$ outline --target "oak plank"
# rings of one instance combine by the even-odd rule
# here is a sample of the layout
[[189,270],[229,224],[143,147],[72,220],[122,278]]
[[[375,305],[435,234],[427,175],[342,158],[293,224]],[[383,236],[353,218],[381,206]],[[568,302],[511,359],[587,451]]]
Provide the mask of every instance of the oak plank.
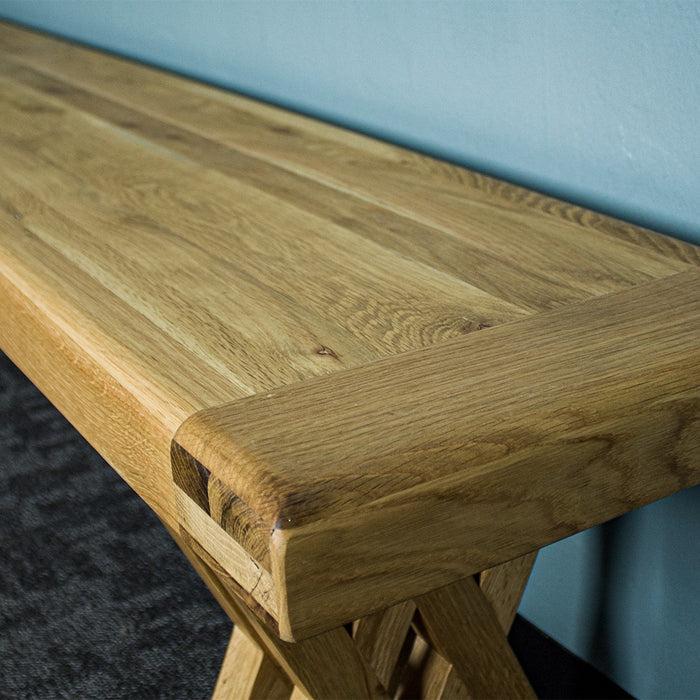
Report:
[[[698,302],[697,249],[458,167],[170,74],[0,23],[0,344],[173,530],[181,527],[221,585],[244,596],[287,640],[313,634],[492,566],[698,481]],[[300,668],[323,650],[311,647]],[[284,656],[270,640],[267,651]]]
[[171,529],[164,523],[168,532],[217,601],[236,627],[242,631],[261,649],[267,648],[263,638],[241,611],[245,603],[236,594],[228,578],[211,566],[207,562],[192,545],[192,539],[178,530]]
[[[178,426],[192,412],[261,390],[357,364],[450,335],[522,315],[519,309],[464,285],[427,272],[395,255],[370,249],[357,253],[353,268],[362,269],[361,257],[380,260],[387,287],[378,282],[376,302],[361,294],[340,294],[340,281],[330,289],[327,276],[343,277],[341,248],[327,249],[328,268],[318,267],[313,275],[304,267],[316,252],[299,246],[293,232],[282,258],[264,252],[267,228],[247,239],[245,264],[239,264],[241,239],[232,240],[228,227],[231,194],[220,176],[196,193],[188,182],[200,178],[201,168],[179,164],[184,181],[177,185],[171,176],[173,158],[109,131],[7,80],[3,82],[2,163],[0,178],[0,266],[10,285],[20,285],[22,298],[34,307],[32,332],[16,324],[28,316],[9,307],[3,347],[172,528],[176,526],[167,442]],[[86,362],[92,358],[97,381],[115,385],[115,391],[96,390],[93,394],[59,379],[74,362]],[[135,410],[149,415],[137,419],[149,455],[123,437],[138,435],[112,418]],[[56,324],[74,344],[72,357],[63,357],[71,343],[51,341],[35,324]],[[360,236],[337,235],[344,248],[362,251]],[[219,233],[208,238],[202,233],[202,218],[208,216]],[[340,299],[335,321],[328,321],[328,299]],[[289,300],[295,285],[297,293],[317,305]],[[209,185],[221,204],[206,205]],[[278,230],[289,223],[280,204]],[[172,192],[185,192],[178,212]],[[42,336],[47,339],[43,349],[28,347]],[[316,245],[322,245],[324,234],[316,223]],[[185,208],[189,196],[198,208],[192,214]],[[309,220],[297,218],[300,229],[310,231]],[[15,297],[9,291],[2,303],[10,305]],[[418,295],[416,281],[421,277],[426,281]],[[149,217],[144,202],[152,202],[153,215]],[[481,309],[469,308],[472,296]],[[159,184],[158,173],[171,173]],[[129,181],[135,171],[143,181]],[[364,287],[359,277],[352,286]],[[451,296],[451,311],[444,303]]]
[[[0,322],[2,349],[13,361],[149,505],[160,518],[172,528],[179,527],[173,492],[169,453],[172,433],[188,410],[178,413],[179,401],[169,404],[167,413],[160,412],[155,401],[140,401],[142,394],[134,396],[130,391],[131,383],[123,376],[115,375],[100,361],[100,356],[86,351],[85,344],[78,342],[62,318],[61,297],[50,285],[36,285],[30,292],[20,278],[21,266],[6,257],[0,261]],[[112,347],[116,357],[121,349],[116,342]],[[131,380],[138,378],[138,372],[133,372]],[[56,260],[48,255],[47,260]]]
[[340,628],[294,644],[285,643],[270,635],[269,642],[279,655],[280,661],[295,682],[300,691],[312,700],[337,697],[360,698],[389,698],[371,669],[367,666],[357,652],[351,639],[344,629]]
[[[192,128],[192,124],[182,125],[161,120],[151,114],[125,105],[5,58],[0,54],[0,75],[38,91],[53,104],[69,104],[139,138],[230,176],[340,225],[394,250],[449,274],[524,308],[540,310],[585,297],[600,291],[598,279],[605,276],[605,269],[596,266],[589,254],[573,262],[579,271],[589,270],[579,284],[571,275],[563,275],[551,266],[544,266],[523,255],[509,257],[494,252],[491,244],[477,244],[467,236],[459,237],[425,224],[417,224],[414,219],[327,184],[281,167],[254,154],[243,152],[211,136],[203,136]],[[648,275],[629,271],[620,277],[623,260],[618,258],[615,274],[608,281],[609,289],[627,286],[632,282],[647,279]],[[660,276],[678,268],[661,266],[653,273]]]
[[[195,113],[198,132],[339,189],[352,191],[369,200],[460,235],[473,235],[472,224],[483,226],[485,220],[511,222],[501,253],[508,255],[524,252],[518,247],[518,226],[530,235],[543,235],[552,247],[571,252],[579,245],[605,267],[604,252],[627,251],[634,259],[636,247],[647,257],[651,253],[696,264],[700,261],[696,248],[561,201],[355,133],[209,86],[199,85],[175,75],[146,68],[136,63],[20,30],[7,24],[0,25],[1,47],[8,57],[158,116],[177,125],[191,125]],[[503,226],[489,232],[496,246]],[[577,274],[573,264],[566,269],[569,276]],[[586,262],[583,254],[571,263]]]
[[468,700],[470,696],[465,686],[450,663],[433,648],[428,643],[423,636],[418,635],[415,639],[408,662],[408,668],[396,693],[395,700],[416,700],[416,698],[430,698],[430,700]]
[[452,665],[437,652],[431,650],[426,661],[422,676],[422,683],[423,697],[433,700],[469,700],[474,697],[469,692]]
[[232,587],[232,581],[219,573],[191,547],[191,540],[183,538],[181,533],[170,531],[171,535],[215,596],[236,627],[241,629],[259,648],[264,649],[296,685],[293,692],[298,697],[305,697],[311,700],[322,700],[329,697],[386,698],[385,694],[373,671],[361,658],[351,638],[343,627],[299,643],[290,644],[282,641],[275,635],[251,612]]
[[[700,272],[693,271],[562,309],[342,372],[198,412],[180,430],[175,440],[271,525],[285,529],[303,524],[327,507],[332,513],[472,468],[486,473],[490,462],[526,449],[547,448],[549,440],[564,444],[606,420],[623,419],[633,405],[651,412],[662,396],[695,392],[694,373],[700,360]],[[431,462],[416,467],[416,458]]]
[[278,596],[272,576],[268,570],[251,556],[234,538],[227,536],[226,532],[221,528],[198,507],[185,497],[179,487],[175,486],[175,494],[181,529],[188,533],[197,533],[191,536],[200,544],[199,540],[205,540],[207,553],[221,569],[238,583],[272,618],[277,619],[279,615],[277,600]]
[[239,596],[240,586],[224,573],[209,556],[193,546],[194,542],[186,533],[170,531],[173,537],[235,625],[241,629],[280,666],[297,687],[294,692],[301,693],[311,700],[322,700],[329,697],[380,698],[387,697],[372,668],[364,662],[350,636],[342,626],[318,636],[295,643],[286,643],[252,612],[248,605]]
[[[371,241],[213,171],[144,147],[116,131],[97,128],[80,113],[65,108],[59,115],[43,111],[44,103],[20,86],[5,82],[0,93],[5,120],[0,126],[0,151],[7,163],[6,186],[16,201],[32,203],[27,192],[77,224],[69,236],[55,234],[53,226],[36,226],[41,235],[142,312],[225,372],[232,355],[241,359],[232,369],[243,389],[250,393],[427,344],[524,315],[524,311],[461,281],[430,270]],[[26,226],[31,226],[36,213],[19,208]],[[32,149],[17,144],[30,138]]]
[[[499,248],[423,224],[348,190],[278,165],[270,155],[246,152],[238,137],[212,132],[226,108],[239,117],[247,139],[269,132],[280,149],[281,123],[289,118],[296,155],[307,133],[310,151],[326,156],[338,148],[344,162],[366,149],[369,158],[400,166],[405,153],[387,145],[142,66],[2,24],[3,84],[2,219],[0,249],[7,270],[22,270],[25,295],[48,318],[57,319],[78,348],[105,363],[106,376],[157,418],[153,438],[158,445],[141,470],[130,449],[82,415],[75,395],[69,396],[48,382],[24,360],[32,351],[8,339],[11,354],[90,437],[91,441],[165,518],[175,510],[167,481],[167,436],[192,412],[280,385],[345,368],[517,317],[525,309],[530,311],[675,271],[652,254],[640,267],[626,247],[604,249],[605,266],[586,276],[582,285],[553,265],[537,265],[493,252]],[[276,217],[258,219],[260,228],[232,240],[227,222],[244,213],[255,222],[258,211],[275,209]],[[293,227],[281,256],[262,254],[270,228],[280,231]],[[375,301],[342,290],[368,288],[368,278],[376,292]],[[172,123],[171,107],[185,93],[191,101],[183,100],[178,124]],[[321,248],[324,265],[312,271],[306,264]],[[113,412],[107,394],[95,412]],[[213,153],[226,141],[232,144],[217,161]],[[610,263],[615,268],[601,288],[598,283]],[[181,148],[191,140],[187,152],[167,148],[164,138]],[[44,351],[57,357],[64,344]],[[244,209],[231,208],[232,193]],[[236,155],[236,168],[221,162]],[[591,269],[574,256],[576,269]],[[240,262],[240,246],[246,246],[245,262]],[[333,207],[322,205],[330,191]],[[198,113],[205,123],[193,123]]]
[[693,271],[475,334],[351,370],[201,412],[186,422],[175,439],[193,458],[190,469],[205,467],[271,527],[272,576],[284,586],[286,599],[280,602],[281,626],[287,638],[310,634],[487,568],[700,481],[698,401],[700,389],[700,272]]
[[238,613],[254,630],[267,650],[293,681],[301,693],[311,700],[338,697],[359,698],[388,698],[372,669],[361,658],[350,636],[342,627],[296,643],[286,643],[270,632],[245,606],[238,604]]

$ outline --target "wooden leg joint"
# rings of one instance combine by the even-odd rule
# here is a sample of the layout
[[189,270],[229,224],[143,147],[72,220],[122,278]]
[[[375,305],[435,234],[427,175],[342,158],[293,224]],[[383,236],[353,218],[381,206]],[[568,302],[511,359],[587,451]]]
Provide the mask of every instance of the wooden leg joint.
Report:
[[352,626],[339,628],[295,643],[282,642],[245,604],[227,579],[214,570],[176,533],[171,533],[233,621],[234,629],[213,695],[214,700],[312,700],[380,698],[386,700],[457,700],[464,698],[534,698],[534,693],[507,641],[507,636],[535,558],[535,553],[515,560],[355,621]]

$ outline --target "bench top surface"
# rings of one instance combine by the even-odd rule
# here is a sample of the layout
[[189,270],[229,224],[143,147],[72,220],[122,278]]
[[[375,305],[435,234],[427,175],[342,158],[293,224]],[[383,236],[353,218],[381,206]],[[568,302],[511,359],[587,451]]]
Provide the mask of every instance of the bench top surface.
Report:
[[[260,612],[288,638],[318,631],[358,613],[359,582],[376,576],[376,597],[367,596],[367,609],[440,584],[527,551],[700,480],[696,455],[700,296],[698,248],[434,159],[219,89],[0,22],[0,345],[170,526],[178,527],[233,577]],[[454,528],[467,502],[449,494],[479,494],[473,516]],[[489,510],[528,503],[509,521]],[[642,475],[630,467],[631,454],[652,464]],[[661,455],[673,435],[680,446],[669,458]],[[482,522],[479,543],[469,541]]]

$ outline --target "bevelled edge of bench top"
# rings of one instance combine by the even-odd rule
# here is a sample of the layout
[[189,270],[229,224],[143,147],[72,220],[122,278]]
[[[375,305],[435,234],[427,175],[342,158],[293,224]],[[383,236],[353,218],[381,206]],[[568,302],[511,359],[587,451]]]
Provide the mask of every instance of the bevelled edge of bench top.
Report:
[[226,569],[276,622],[278,632],[286,639],[302,638],[520,555],[700,482],[700,271],[695,270],[377,362],[199,412],[184,423],[173,440],[173,468],[183,530]]

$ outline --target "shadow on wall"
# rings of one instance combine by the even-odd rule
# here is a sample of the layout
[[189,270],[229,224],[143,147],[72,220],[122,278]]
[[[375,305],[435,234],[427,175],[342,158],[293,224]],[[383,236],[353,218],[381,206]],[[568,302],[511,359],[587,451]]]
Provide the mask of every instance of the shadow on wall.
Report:
[[626,560],[630,550],[630,543],[635,540],[636,526],[634,522],[623,517],[611,521],[596,529],[599,562],[595,568],[597,572],[594,594],[595,604],[592,609],[591,622],[591,634],[589,642],[588,656],[599,669],[605,669],[609,672],[619,666],[623,661],[619,644],[624,633],[614,623],[619,601],[617,589],[620,580],[628,579],[625,573]]
[[700,608],[697,604],[697,583],[700,578],[700,544],[696,534],[700,529],[700,485],[600,526],[589,533],[595,539],[586,568],[592,578],[588,589],[590,618],[580,623],[590,631],[581,655],[637,696],[666,697],[670,690],[664,678],[677,674],[678,684],[674,689],[674,697],[700,698],[700,690],[697,685],[697,663],[689,664],[699,646],[697,632],[700,627]]

